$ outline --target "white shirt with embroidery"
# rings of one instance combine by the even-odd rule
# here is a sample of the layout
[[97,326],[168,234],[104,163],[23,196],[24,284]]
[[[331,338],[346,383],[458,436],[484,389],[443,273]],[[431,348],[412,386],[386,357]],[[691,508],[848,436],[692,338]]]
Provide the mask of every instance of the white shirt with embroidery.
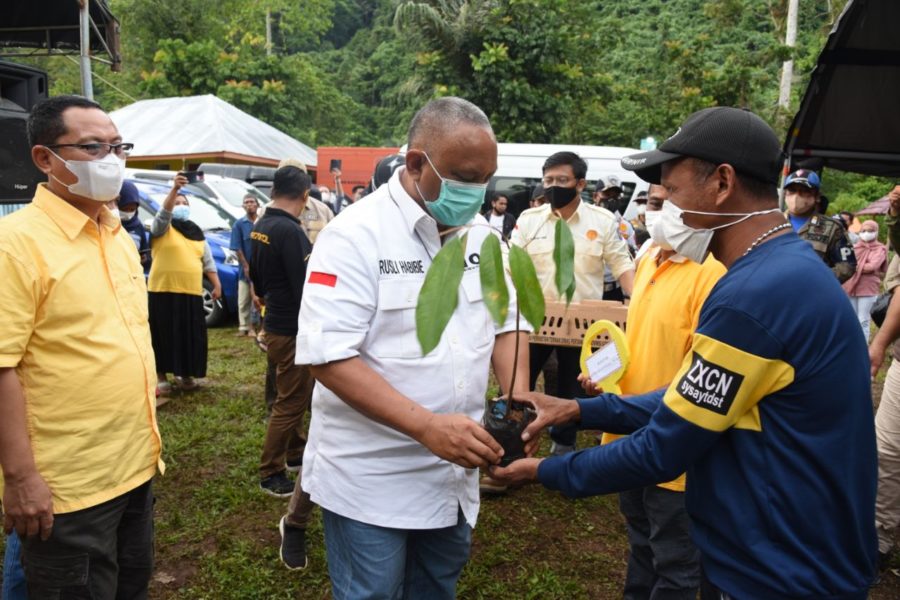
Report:
[[[446,290],[458,294],[458,305],[437,347],[424,358],[416,336],[415,311],[418,295],[428,269],[441,244],[436,223],[405,191],[400,182],[400,169],[385,186],[344,210],[320,233],[309,262],[299,318],[296,359],[297,364],[322,364],[358,356],[399,392],[433,412],[443,414],[462,413],[479,422],[482,418],[491,356],[496,335],[515,330],[515,292],[510,282],[510,311],[504,324],[497,327],[483,303],[478,268],[480,246],[490,230],[485,226],[471,228],[468,233],[463,280],[458,290]],[[377,526],[406,529],[433,529],[456,525],[460,506],[468,523],[474,527],[479,509],[478,470],[464,468],[441,459],[407,435],[369,419],[317,381],[313,394],[310,431],[303,462],[302,487],[318,505],[339,515]],[[471,222],[487,226],[485,218],[478,214]],[[523,319],[521,330],[531,331]]]

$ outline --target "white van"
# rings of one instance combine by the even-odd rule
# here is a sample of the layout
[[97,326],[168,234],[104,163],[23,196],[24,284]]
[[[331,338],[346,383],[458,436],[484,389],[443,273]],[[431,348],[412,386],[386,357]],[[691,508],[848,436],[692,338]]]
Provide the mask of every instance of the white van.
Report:
[[635,149],[619,147],[554,144],[530,144],[498,143],[498,168],[490,183],[487,198],[491,197],[492,192],[498,192],[509,198],[509,210],[516,216],[527,208],[533,188],[541,182],[543,162],[550,156],[560,151],[569,151],[577,154],[587,162],[587,185],[583,194],[585,200],[591,199],[597,179],[612,175],[618,178],[622,184],[623,194],[630,200],[625,216],[630,219],[636,215],[636,208],[630,201],[640,191],[646,191],[649,186],[632,172],[623,169],[620,164],[621,157],[641,152]]
[[[553,144],[498,143],[498,168],[488,187],[483,212],[490,208],[490,199],[495,191],[509,199],[508,210],[516,217],[528,207],[533,189],[541,182],[543,164],[549,156],[562,151],[569,151],[577,154],[587,162],[587,185],[582,195],[583,199],[591,202],[597,179],[615,175],[621,182],[624,196],[630,199],[624,217],[632,220],[636,215],[636,205],[630,202],[638,192],[647,190],[649,185],[633,173],[622,168],[620,162],[624,156],[639,153],[637,149],[621,147]],[[403,145],[399,153],[405,153],[407,146]]]
[[[243,198],[249,194],[255,196],[263,208],[271,202],[269,198],[252,185],[238,179],[210,174],[204,174],[203,181],[190,184],[198,188],[209,198],[227,212],[237,219],[246,215],[243,206]],[[126,178],[155,181],[170,185],[178,171],[171,171],[126,168]]]

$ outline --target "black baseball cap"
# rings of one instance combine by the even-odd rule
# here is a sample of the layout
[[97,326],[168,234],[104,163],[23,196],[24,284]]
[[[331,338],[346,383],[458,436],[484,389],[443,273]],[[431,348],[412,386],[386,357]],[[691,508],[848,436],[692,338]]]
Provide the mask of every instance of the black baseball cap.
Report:
[[701,110],[689,116],[678,130],[655,150],[627,156],[621,159],[622,167],[637,174],[641,179],[654,184],[660,184],[662,164],[681,157],[692,157],[718,164],[729,164],[738,172],[764,182],[777,186],[783,161],[783,156],[779,140],[769,125],[751,111],[729,107],[714,107]]
[[405,165],[405,158],[399,154],[391,154],[381,159],[376,166],[370,183],[371,191],[373,191],[388,181],[396,170],[401,166]]
[[617,189],[621,190],[622,188],[621,184],[618,178],[614,176],[610,176],[598,179],[595,185],[595,191],[606,191],[612,189]]

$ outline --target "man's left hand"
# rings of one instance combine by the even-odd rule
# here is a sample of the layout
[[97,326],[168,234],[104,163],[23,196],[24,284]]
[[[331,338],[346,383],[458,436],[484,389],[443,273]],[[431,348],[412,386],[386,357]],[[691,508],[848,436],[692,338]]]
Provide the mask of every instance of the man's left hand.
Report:
[[218,300],[222,295],[222,289],[220,284],[216,285],[215,285],[211,293],[212,299],[214,300]]
[[511,486],[517,486],[537,482],[538,467],[543,459],[531,458],[525,458],[514,461],[508,467],[490,466],[489,471],[490,477]]

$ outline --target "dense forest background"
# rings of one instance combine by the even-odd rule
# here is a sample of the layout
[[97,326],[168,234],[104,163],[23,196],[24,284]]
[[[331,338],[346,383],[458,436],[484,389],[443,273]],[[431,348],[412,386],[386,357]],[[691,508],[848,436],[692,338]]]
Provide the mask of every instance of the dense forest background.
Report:
[[[783,46],[787,0],[423,0],[108,0],[121,25],[124,66],[119,74],[97,64],[94,84],[96,97],[109,111],[139,99],[212,93],[310,145],[400,145],[411,114],[428,99],[447,94],[463,95],[483,108],[491,119],[500,141],[637,146],[642,137],[666,138],[689,113],[711,105],[745,106],[763,116],[783,136],[826,38],[846,0],[802,0],[796,49]],[[887,181],[833,172],[826,174],[823,187],[835,207],[858,208],[884,194]],[[50,72],[53,93],[79,92],[78,70],[73,59],[30,59]],[[795,61],[792,106],[787,112],[777,110],[778,86],[782,61],[792,55]]]

